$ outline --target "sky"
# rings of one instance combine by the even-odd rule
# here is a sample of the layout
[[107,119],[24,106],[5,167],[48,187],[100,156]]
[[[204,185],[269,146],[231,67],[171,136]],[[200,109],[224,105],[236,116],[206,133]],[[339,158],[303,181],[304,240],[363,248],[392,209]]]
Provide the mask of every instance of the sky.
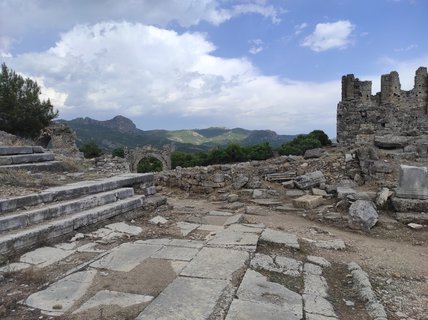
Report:
[[428,66],[428,0],[134,0],[0,0],[0,61],[18,73],[36,80],[41,88],[43,100],[49,98],[62,119],[70,120],[79,117],[89,117],[103,121],[121,115],[128,117],[142,130],[163,129],[172,130],[217,127],[273,130],[280,134],[300,134],[321,128],[331,137],[336,136],[336,108],[341,96],[341,76],[351,73],[362,80],[373,80],[373,94],[379,91],[381,75],[395,70],[399,72],[403,90],[410,90],[413,86],[414,73],[419,66]]

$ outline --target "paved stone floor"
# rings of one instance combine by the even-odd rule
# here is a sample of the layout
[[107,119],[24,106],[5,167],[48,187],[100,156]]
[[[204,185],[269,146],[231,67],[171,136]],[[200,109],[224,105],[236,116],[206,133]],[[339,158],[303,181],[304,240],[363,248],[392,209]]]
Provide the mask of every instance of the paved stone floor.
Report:
[[[60,265],[78,256],[81,264],[71,269],[61,271],[59,275],[37,291],[33,292],[21,302],[23,306],[40,311],[45,318],[57,317],[67,319],[187,319],[265,320],[276,319],[305,320],[316,319],[321,320],[346,319],[337,315],[335,306],[329,297],[329,284],[325,276],[331,266],[326,258],[308,254],[306,248],[308,239],[302,239],[293,233],[268,228],[261,224],[248,224],[242,219],[242,215],[224,211],[211,211],[198,223],[176,221],[168,226],[157,225],[152,227],[176,230],[170,237],[151,238],[141,237],[144,229],[129,222],[113,223],[86,234],[78,234],[70,241],[40,248],[22,255],[18,261],[2,268],[14,271],[36,268],[42,269]],[[341,250],[347,246],[339,238],[329,243],[317,243],[328,250]],[[280,248],[276,251],[259,250],[260,246]],[[351,303],[348,312],[353,312]],[[158,217],[155,222],[164,221]]]

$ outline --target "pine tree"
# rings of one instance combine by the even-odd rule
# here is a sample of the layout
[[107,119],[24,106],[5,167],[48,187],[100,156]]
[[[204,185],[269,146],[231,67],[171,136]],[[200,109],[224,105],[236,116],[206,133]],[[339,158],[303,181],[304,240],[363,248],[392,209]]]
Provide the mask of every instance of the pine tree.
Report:
[[29,78],[25,79],[14,71],[7,68],[6,64],[3,63],[1,67],[0,80],[0,130],[1,130],[24,137],[33,138],[37,137],[42,129],[49,125],[54,118],[59,114],[54,110],[50,100],[40,100],[39,96],[41,92],[40,88],[36,82]]

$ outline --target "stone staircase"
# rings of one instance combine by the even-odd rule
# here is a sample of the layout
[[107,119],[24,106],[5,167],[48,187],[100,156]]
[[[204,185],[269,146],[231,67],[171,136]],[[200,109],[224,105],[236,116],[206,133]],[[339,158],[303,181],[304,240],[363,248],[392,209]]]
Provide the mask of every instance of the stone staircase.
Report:
[[144,196],[134,194],[133,186],[142,186],[146,188],[153,186],[154,174],[142,174],[130,173],[99,180],[85,181],[47,189],[41,192],[7,199],[0,199],[0,255],[7,256],[72,233],[76,229],[134,210],[143,206]]
[[60,161],[56,161],[53,152],[48,152],[40,146],[0,146],[0,170],[25,170],[32,171],[55,170],[61,170],[62,166]]

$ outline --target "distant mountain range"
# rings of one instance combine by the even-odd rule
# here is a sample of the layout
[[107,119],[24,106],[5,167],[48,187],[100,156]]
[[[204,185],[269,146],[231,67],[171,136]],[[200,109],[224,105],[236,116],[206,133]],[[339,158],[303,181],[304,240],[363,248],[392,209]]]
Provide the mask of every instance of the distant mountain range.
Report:
[[173,143],[178,151],[192,152],[205,151],[216,146],[223,146],[229,143],[238,143],[242,145],[250,145],[268,142],[272,147],[278,147],[283,143],[291,140],[296,136],[292,135],[279,135],[270,130],[248,130],[240,128],[229,129],[217,127],[213,127],[205,129],[183,130],[176,130],[172,131],[164,130],[140,130],[136,126],[130,119],[119,115],[110,120],[102,121],[92,119],[87,117],[83,118],[77,118],[69,121],[63,120],[59,120],[56,122],[64,123],[71,127],[76,133],[77,137],[77,144],[80,145],[92,141],[96,142],[100,147],[106,150],[112,150],[119,147],[125,147],[134,148],[139,146],[150,145],[160,148],[164,145]]

